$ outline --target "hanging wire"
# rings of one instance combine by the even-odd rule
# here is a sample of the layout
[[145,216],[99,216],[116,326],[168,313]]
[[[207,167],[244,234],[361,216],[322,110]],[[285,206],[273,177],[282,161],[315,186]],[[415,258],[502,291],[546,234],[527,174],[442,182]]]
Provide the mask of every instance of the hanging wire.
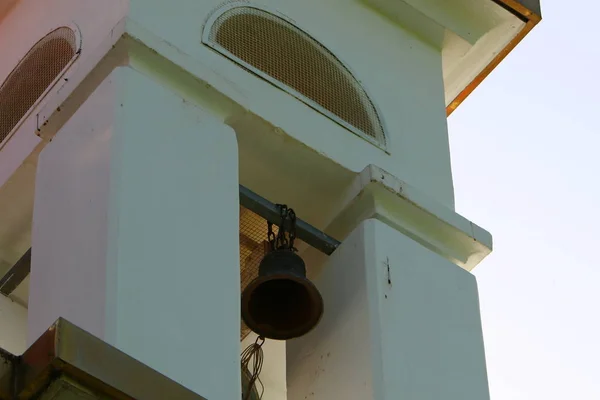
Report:
[[256,388],[256,383],[260,384],[261,390],[258,396],[258,400],[262,398],[264,391],[264,387],[259,378],[259,376],[263,366],[264,358],[262,347],[265,341],[265,337],[259,336],[254,343],[248,346],[241,354],[241,361],[242,371],[248,371],[250,375],[247,388],[246,389],[246,393],[242,400],[250,400],[254,389]]

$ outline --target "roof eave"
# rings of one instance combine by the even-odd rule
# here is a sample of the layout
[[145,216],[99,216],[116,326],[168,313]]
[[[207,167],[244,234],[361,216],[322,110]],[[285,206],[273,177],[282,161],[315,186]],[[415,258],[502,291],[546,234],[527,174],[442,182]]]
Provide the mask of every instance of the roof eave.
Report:
[[483,81],[504,59],[531,31],[542,19],[539,0],[492,0],[506,9],[525,22],[525,25],[513,39],[497,53],[497,55],[482,69],[446,107],[446,114],[449,116]]

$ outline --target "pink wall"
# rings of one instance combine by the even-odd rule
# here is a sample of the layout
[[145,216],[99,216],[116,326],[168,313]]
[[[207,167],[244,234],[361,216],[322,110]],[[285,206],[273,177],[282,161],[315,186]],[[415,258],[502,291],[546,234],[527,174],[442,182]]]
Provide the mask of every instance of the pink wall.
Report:
[[3,0],[0,4],[0,21],[7,15],[12,7],[18,0]]
[[[103,56],[119,35],[112,35],[113,30],[127,13],[128,0],[105,0],[101,1],[89,0],[19,0],[0,23],[0,82],[4,81],[22,58],[31,48],[38,41],[50,32],[61,26],[69,26],[78,34],[81,45],[81,54],[61,79],[39,103],[7,143],[0,161],[0,185],[1,187],[41,141],[36,134],[37,126],[51,115]],[[5,7],[1,6],[0,17]]]

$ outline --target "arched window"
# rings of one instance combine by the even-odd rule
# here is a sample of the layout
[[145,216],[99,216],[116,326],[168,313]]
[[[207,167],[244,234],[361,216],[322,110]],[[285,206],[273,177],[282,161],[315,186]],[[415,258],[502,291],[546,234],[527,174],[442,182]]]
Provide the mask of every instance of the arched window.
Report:
[[0,87],[0,144],[4,141],[17,125],[57,78],[65,68],[75,57],[77,53],[76,35],[74,31],[67,27],[61,27],[51,32],[35,44],[17,65]]
[[217,13],[211,19],[204,32],[203,41],[217,51],[301,100],[310,106],[357,134],[381,145],[385,145],[385,137],[383,127],[376,109],[361,85],[341,62],[326,48],[306,33],[282,18],[266,11],[246,5],[240,5]]

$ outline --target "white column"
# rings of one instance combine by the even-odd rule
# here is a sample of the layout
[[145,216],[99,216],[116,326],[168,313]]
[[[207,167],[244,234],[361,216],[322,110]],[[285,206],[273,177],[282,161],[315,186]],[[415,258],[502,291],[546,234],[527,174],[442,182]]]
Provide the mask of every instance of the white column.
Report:
[[240,399],[239,337],[240,325],[238,223],[238,157],[235,133],[220,121],[173,93],[164,86],[129,68],[117,69],[101,84],[40,155],[36,185],[32,247],[31,295],[29,305],[29,343],[36,339],[54,320],[61,316],[211,400]]
[[365,400],[484,400],[489,398],[477,289],[475,278],[470,273],[445,259],[381,221],[369,219],[359,225],[326,262],[315,282],[322,294],[325,304],[325,314],[319,326],[307,336],[287,342],[287,376],[289,400],[328,400],[332,399]]

